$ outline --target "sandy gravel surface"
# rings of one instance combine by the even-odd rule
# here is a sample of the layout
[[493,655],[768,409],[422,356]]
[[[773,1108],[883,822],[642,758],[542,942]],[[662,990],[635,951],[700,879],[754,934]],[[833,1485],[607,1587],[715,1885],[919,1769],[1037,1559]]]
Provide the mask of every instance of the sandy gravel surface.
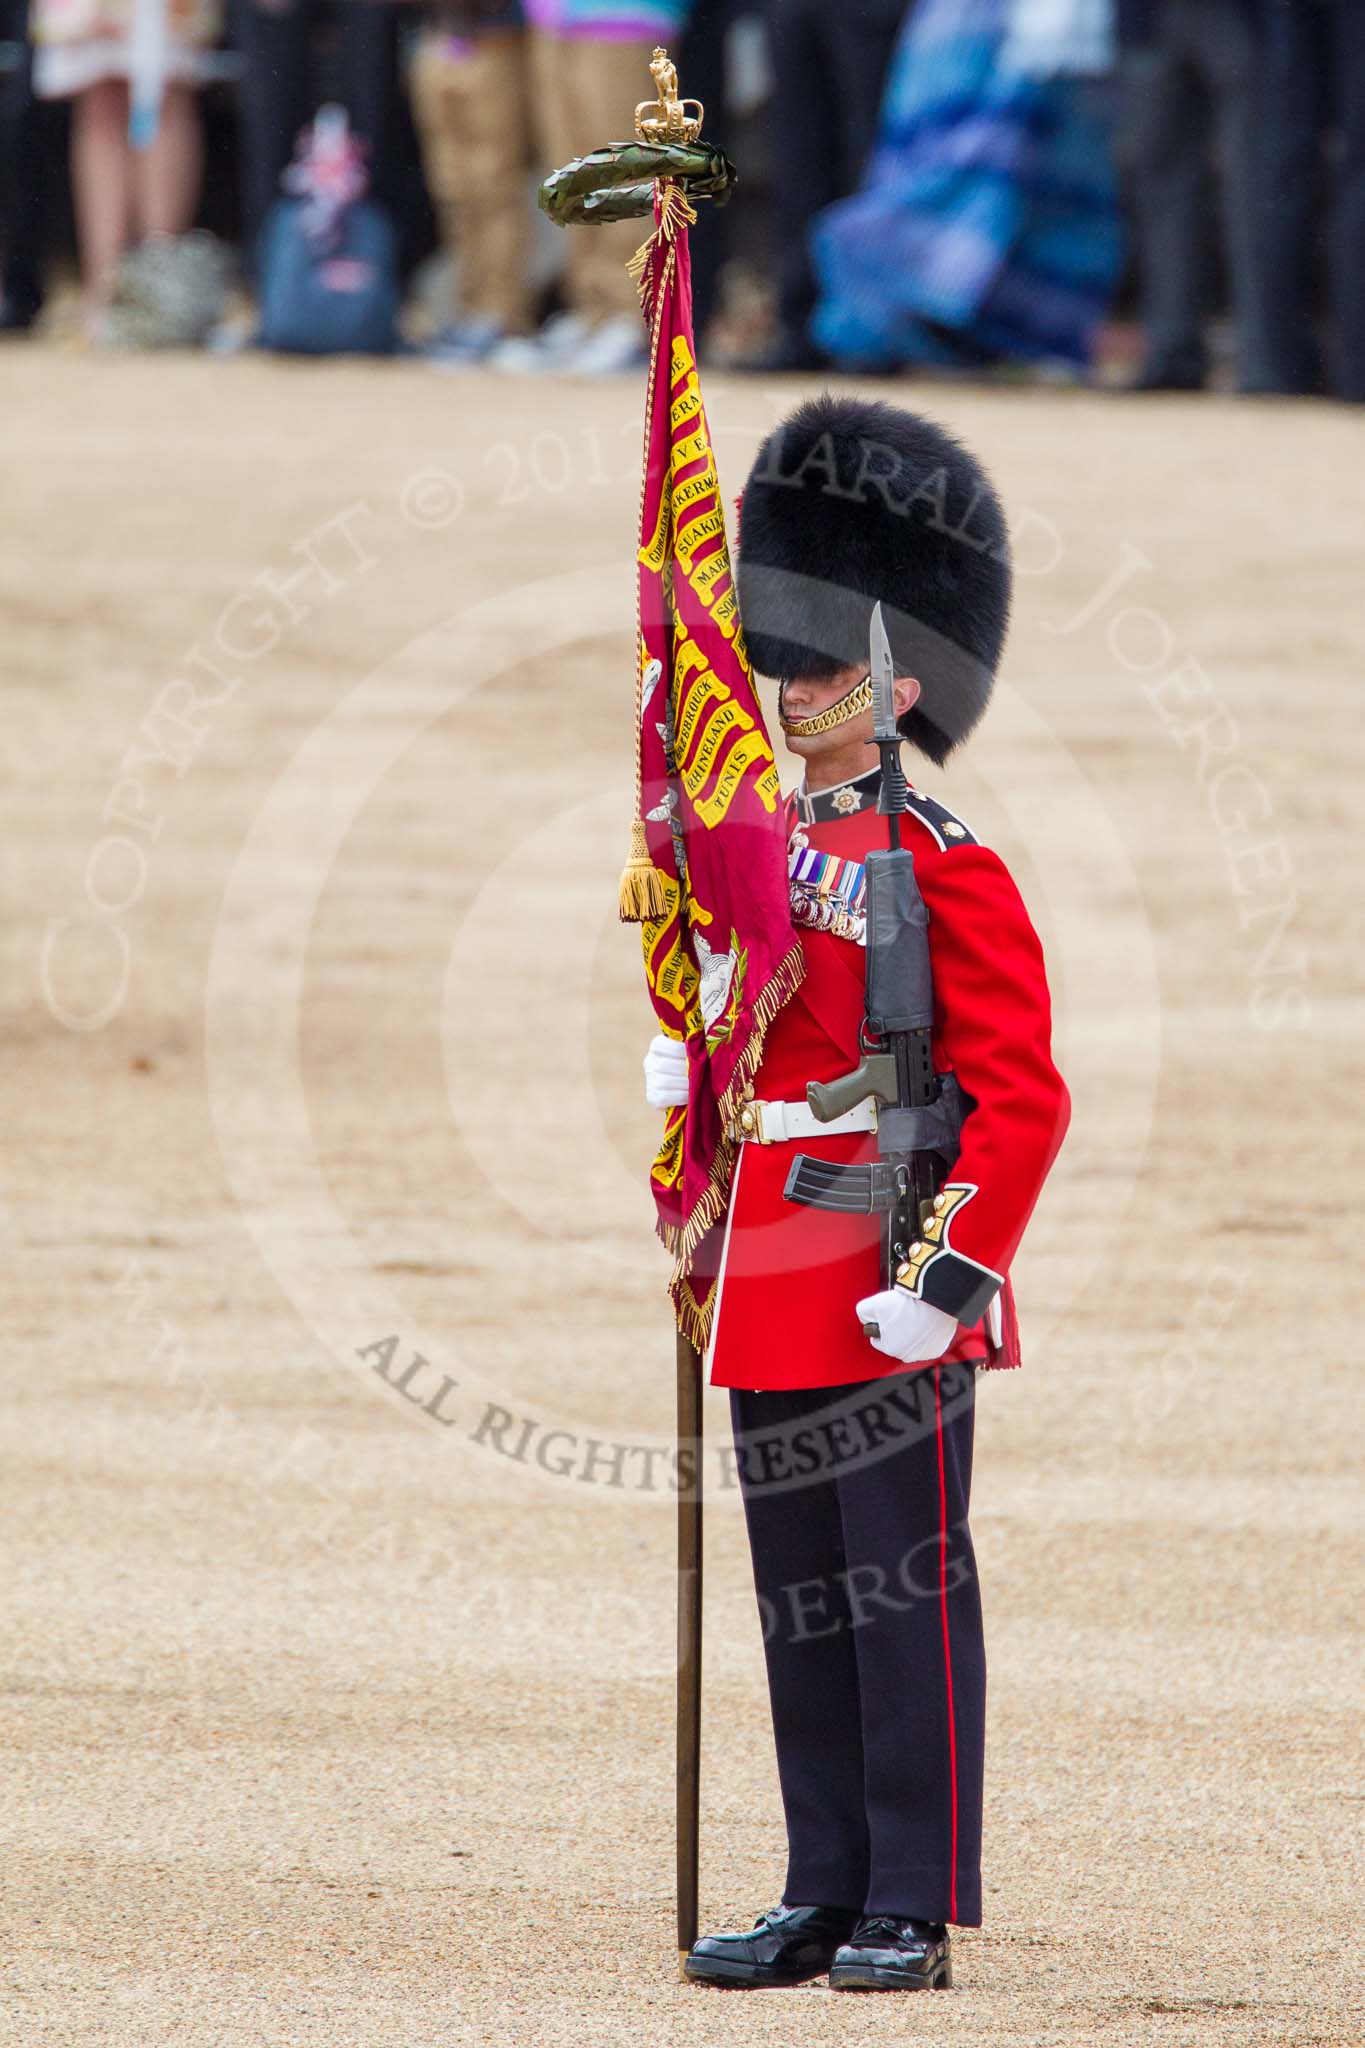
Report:
[[[638,1097],[647,1012],[633,940],[613,916],[630,799],[629,663],[638,394],[364,367],[110,360],[6,350],[0,520],[6,787],[0,984],[6,1205],[4,1988],[0,2037],[37,2048],[580,2048],[932,2041],[959,2044],[1347,2044],[1365,2035],[1351,1964],[1358,1956],[1358,1436],[1362,773],[1360,580],[1365,421],[1328,409],[944,392],[926,400],[983,450],[1013,507],[1025,569],[1005,686],[967,763],[928,782],[1013,862],[1049,947],[1076,1124],[1020,1263],[1027,1370],[982,1393],[975,1512],[991,1650],[986,1927],[960,1937],[957,1991],[911,2002],[796,1993],[729,1999],[676,1983],[671,1916],[672,1514],[660,1470],[672,1418],[672,1346],[643,1178],[655,1122]],[[777,1897],[783,1861],[756,1625],[735,1496],[715,1480],[708,1547],[704,1904],[709,1925],[732,1925]],[[708,400],[728,489],[791,390],[712,380]]]

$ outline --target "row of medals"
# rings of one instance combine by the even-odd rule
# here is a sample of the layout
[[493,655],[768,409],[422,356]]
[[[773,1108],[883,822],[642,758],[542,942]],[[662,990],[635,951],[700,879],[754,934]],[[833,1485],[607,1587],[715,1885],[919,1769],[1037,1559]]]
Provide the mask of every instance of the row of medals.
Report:
[[[835,935],[860,944],[865,940],[866,917],[848,911],[832,898],[793,880],[789,889],[794,922],[809,929],[830,931]],[[788,847],[789,861],[809,846],[808,836],[798,820],[789,836]],[[839,801],[846,793],[849,800],[846,807],[851,810],[857,806],[858,798],[853,792],[840,790],[834,797],[835,808],[845,808]]]

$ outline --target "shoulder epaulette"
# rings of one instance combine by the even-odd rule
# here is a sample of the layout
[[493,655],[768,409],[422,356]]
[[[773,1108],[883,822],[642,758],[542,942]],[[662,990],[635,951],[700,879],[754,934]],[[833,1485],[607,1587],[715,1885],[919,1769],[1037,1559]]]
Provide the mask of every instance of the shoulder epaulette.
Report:
[[929,831],[941,849],[979,843],[970,829],[945,806],[932,798],[912,788],[908,794],[906,809]]

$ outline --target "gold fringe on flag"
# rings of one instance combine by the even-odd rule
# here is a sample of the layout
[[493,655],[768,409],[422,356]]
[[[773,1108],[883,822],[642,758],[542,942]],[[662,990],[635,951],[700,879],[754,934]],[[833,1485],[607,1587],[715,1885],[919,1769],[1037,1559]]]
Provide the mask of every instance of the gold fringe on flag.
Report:
[[627,271],[634,281],[644,310],[648,311],[647,298],[648,288],[647,271],[651,252],[662,243],[671,245],[680,226],[696,224],[697,214],[680,185],[669,179],[656,180],[659,190],[659,217],[651,233],[635,252],[626,265]]

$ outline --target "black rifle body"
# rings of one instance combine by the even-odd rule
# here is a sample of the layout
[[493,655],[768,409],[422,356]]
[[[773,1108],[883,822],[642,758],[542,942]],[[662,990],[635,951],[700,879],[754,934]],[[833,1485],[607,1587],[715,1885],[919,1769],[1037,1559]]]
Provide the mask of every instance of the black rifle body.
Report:
[[801,1154],[793,1161],[784,1189],[786,1199],[838,1211],[879,1214],[881,1221],[883,1287],[891,1287],[958,1149],[962,1123],[972,1104],[952,1076],[937,1075],[932,1060],[934,1002],[927,913],[915,876],[912,855],[899,843],[899,817],[892,816],[893,845],[866,855],[866,982],[861,1064],[833,1082],[808,1084],[807,1101],[821,1121],[832,1120],[870,1095],[878,1102],[878,1161],[868,1166],[845,1165]]

